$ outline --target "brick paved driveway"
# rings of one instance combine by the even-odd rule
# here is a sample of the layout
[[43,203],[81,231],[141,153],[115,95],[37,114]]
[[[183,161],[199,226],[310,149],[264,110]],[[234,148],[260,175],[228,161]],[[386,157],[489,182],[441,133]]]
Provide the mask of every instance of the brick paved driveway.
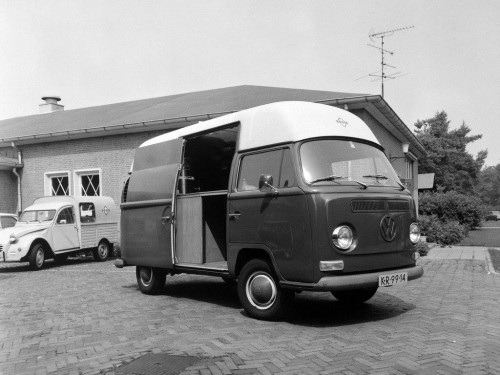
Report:
[[111,261],[103,263],[81,260],[70,261],[64,266],[55,266],[36,272],[29,271],[25,265],[0,265],[0,374],[72,374],[121,373],[121,366],[151,352],[200,357],[196,365],[187,368],[182,374],[458,374],[500,374],[500,275],[487,273],[481,261],[447,260],[423,260],[419,261],[425,266],[425,277],[406,286],[381,289],[365,307],[355,309],[344,307],[329,294],[303,293],[297,296],[294,310],[285,321],[275,323],[258,321],[248,318],[240,307],[235,289],[216,278],[182,275],[168,278],[164,294],[157,296],[143,296],[136,287],[134,268],[116,269]]

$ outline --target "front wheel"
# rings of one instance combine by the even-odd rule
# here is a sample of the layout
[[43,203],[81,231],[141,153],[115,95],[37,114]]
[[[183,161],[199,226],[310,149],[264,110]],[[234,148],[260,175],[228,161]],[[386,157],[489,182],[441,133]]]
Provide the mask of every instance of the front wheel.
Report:
[[140,291],[145,294],[155,294],[164,287],[166,279],[166,273],[157,268],[141,266],[136,266],[136,276],[137,282],[139,286]]
[[371,288],[366,288],[353,290],[341,291],[332,292],[332,295],[340,301],[347,304],[352,305],[356,305],[361,304],[367,301],[374,296],[378,288],[379,287],[373,287]]
[[290,291],[285,291],[280,288],[270,264],[265,261],[258,259],[252,259],[243,268],[238,278],[237,289],[240,301],[247,313],[254,318],[266,320],[274,320],[282,316],[287,302],[293,298],[294,293]]
[[35,245],[30,253],[29,258],[29,264],[31,269],[34,270],[40,270],[43,266],[45,259],[45,251],[42,245],[43,244],[38,244],[36,245]]
[[98,261],[106,261],[109,257],[110,251],[110,247],[108,242],[104,240],[100,242],[98,246],[93,252],[94,259]]

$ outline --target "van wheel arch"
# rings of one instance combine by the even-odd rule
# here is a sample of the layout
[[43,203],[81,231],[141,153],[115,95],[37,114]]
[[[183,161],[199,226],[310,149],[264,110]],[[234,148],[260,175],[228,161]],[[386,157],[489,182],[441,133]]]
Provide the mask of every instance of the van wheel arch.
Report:
[[282,278],[279,272],[273,256],[269,249],[265,248],[253,248],[247,247],[239,250],[236,259],[234,272],[236,277],[240,274],[243,268],[247,263],[253,259],[259,259],[269,263],[272,267],[278,278],[282,280]]
[[[31,269],[34,270],[40,270],[44,265],[46,259],[51,258],[56,258],[49,244],[45,241],[41,239],[36,239],[38,240],[33,241],[30,247],[30,249],[26,257],[22,258],[28,261]],[[38,254],[41,250],[41,254],[39,256]]]
[[111,256],[113,247],[112,244],[106,239],[104,238],[99,241],[98,245],[93,251],[93,255],[95,260],[100,261],[105,261]]
[[54,259],[55,255],[53,251],[48,242],[43,239],[39,238],[32,241],[28,253],[20,260],[23,261],[29,261],[29,258],[33,250],[36,245],[40,244],[43,246],[45,253],[46,251],[45,258],[48,259]]

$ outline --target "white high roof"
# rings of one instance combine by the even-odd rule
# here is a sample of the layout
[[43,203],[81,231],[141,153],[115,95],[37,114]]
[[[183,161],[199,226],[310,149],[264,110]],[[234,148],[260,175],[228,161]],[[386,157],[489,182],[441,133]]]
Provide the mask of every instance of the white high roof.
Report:
[[144,142],[140,147],[151,145],[202,132],[206,132],[219,127],[240,121],[239,151],[276,144],[292,142],[313,138],[334,136],[356,138],[380,144],[368,126],[357,116],[347,111],[327,105],[307,102],[291,101],[267,104],[216,118],[161,135]]

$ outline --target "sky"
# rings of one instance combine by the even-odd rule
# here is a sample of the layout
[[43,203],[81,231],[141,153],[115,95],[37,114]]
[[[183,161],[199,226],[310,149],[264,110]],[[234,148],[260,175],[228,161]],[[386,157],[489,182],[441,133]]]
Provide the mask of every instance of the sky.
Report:
[[500,1],[493,0],[221,0],[0,0],[0,119],[37,114],[42,95],[58,95],[66,110],[241,85],[255,85],[381,95],[381,81],[369,73],[381,74],[380,39],[369,35],[405,28],[385,35],[386,63],[386,74],[400,73],[398,78],[385,80],[384,99],[412,131],[416,121],[432,118],[438,111],[446,111],[452,130],[464,123],[471,129],[471,135],[482,134],[482,138],[467,147],[471,155],[487,148],[486,166],[500,165],[500,42]]

